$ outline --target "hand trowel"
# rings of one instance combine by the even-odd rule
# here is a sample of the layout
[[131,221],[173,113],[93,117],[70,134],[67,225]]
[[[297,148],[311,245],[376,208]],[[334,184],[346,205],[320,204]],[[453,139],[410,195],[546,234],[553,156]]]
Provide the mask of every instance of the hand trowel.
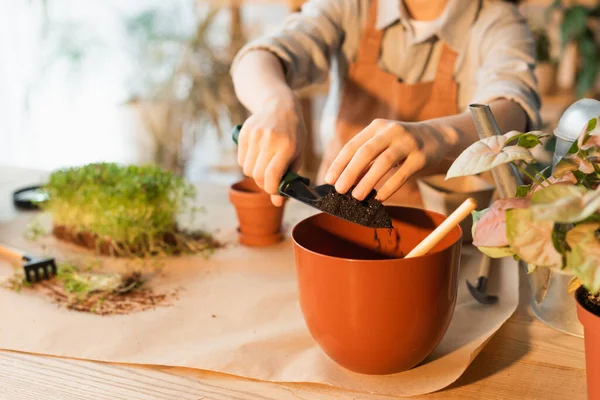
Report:
[[[321,229],[349,243],[347,245],[362,247],[393,258],[398,257],[402,255],[399,245],[399,238],[394,229],[385,228],[381,229],[376,229],[374,234],[373,228],[348,219],[332,210],[324,210],[320,207],[322,199],[335,190],[333,185],[310,186],[310,180],[288,169],[282,178],[278,190],[281,195],[291,198],[315,209],[333,216],[362,226],[362,229],[349,229],[343,224],[337,224],[325,219],[318,219],[314,220],[315,229]],[[238,139],[242,126],[238,125],[233,130],[232,137],[234,142],[238,144]],[[377,195],[374,189],[367,198],[368,199]]]
[[[331,192],[335,190],[334,186],[325,184],[317,186],[311,186],[308,178],[301,176],[289,169],[283,176],[279,186],[279,193],[284,196],[291,198],[316,209],[322,211],[318,206],[320,200]],[[237,144],[242,125],[237,125],[233,130],[232,135],[233,141]],[[334,213],[327,212],[336,217],[356,223]],[[367,198],[377,195],[374,189]]]

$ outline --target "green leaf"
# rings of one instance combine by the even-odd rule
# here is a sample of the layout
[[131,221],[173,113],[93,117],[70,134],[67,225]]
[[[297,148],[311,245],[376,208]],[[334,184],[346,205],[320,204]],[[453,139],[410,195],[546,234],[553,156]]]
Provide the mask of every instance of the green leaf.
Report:
[[589,133],[593,131],[596,127],[597,126],[598,118],[592,118],[588,123],[587,125],[586,132]]
[[588,291],[595,294],[600,292],[600,242],[596,236],[598,229],[600,229],[600,224],[596,223],[590,224],[582,224],[575,227],[567,233],[566,239],[572,250],[567,256],[567,266],[581,281]]
[[555,267],[562,267],[562,255],[555,250],[552,240],[552,233],[554,225],[553,221],[545,221],[533,220],[530,209],[511,209],[506,212],[506,229],[508,242],[513,251],[523,260],[527,262],[538,266]]
[[456,177],[473,175],[490,170],[496,166],[520,160],[527,161],[532,161],[534,158],[529,150],[518,146],[510,146],[504,147],[505,143],[511,137],[515,135],[513,131],[501,136],[494,136],[480,140],[467,148],[453,163],[447,173],[446,179]]
[[533,264],[528,263],[527,266],[527,273],[530,274],[536,271],[537,270],[537,266]]
[[520,133],[510,137],[503,146],[506,147],[512,145],[517,145],[528,149],[533,148],[540,144],[542,144],[541,139],[550,136],[542,131],[533,131],[525,133]]
[[578,74],[576,86],[577,93],[580,97],[585,95],[593,86],[598,75],[598,70],[600,67],[600,55],[598,55],[597,45],[596,44],[593,37],[585,37],[581,39],[580,47],[584,61],[584,66]]
[[516,191],[516,195],[515,197],[519,198],[523,198],[528,196],[529,193],[531,188],[531,184],[529,185],[522,185],[518,186]]
[[504,247],[493,247],[481,246],[477,248],[481,252],[491,258],[502,258],[510,256],[512,256],[515,254],[513,250],[509,247],[508,246]]
[[555,184],[544,188],[533,194],[531,202],[531,211],[534,219],[552,221],[560,223],[572,223],[579,222],[589,217],[597,211],[600,206],[600,190],[589,191],[582,187],[568,184]]
[[519,138],[518,143],[519,146],[523,147],[528,149],[536,147],[538,145],[542,144],[542,143],[540,139],[549,136],[543,133],[539,134],[531,133],[527,133],[525,134]]
[[569,8],[565,11],[561,27],[561,38],[563,45],[575,38],[578,38],[584,34],[586,27],[588,10],[583,6],[577,5]]
[[576,140],[571,146],[568,151],[567,154],[568,155],[572,154],[576,154],[579,150],[578,144]]
[[566,234],[570,228],[570,225],[562,224],[555,224],[552,234],[552,240],[554,248],[560,253],[563,261],[562,265],[566,265],[566,256],[568,251],[570,251],[570,248],[566,240]]

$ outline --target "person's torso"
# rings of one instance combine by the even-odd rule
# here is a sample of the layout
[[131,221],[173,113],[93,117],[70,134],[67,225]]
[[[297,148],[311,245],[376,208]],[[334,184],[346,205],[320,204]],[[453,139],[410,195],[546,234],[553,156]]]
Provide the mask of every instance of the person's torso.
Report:
[[[482,54],[480,45],[482,36],[512,6],[499,1],[483,0],[450,0],[447,7],[463,7],[466,17],[457,22],[460,26],[446,26],[454,21],[445,20],[441,27],[453,38],[453,49],[458,54],[454,68],[454,78],[458,85],[457,107],[460,112],[466,110],[477,88],[477,75],[485,60]],[[424,41],[414,42],[414,32],[410,28],[410,22],[395,21],[385,28],[381,46],[379,65],[381,69],[394,75],[403,82],[409,84],[434,81],[443,45],[442,38],[436,35]],[[330,83],[330,93],[323,111],[321,129],[321,133],[325,140],[332,135],[346,78],[350,64],[356,59],[357,51],[366,21],[370,0],[355,0],[357,12],[354,16],[356,29],[348,29],[344,34],[344,41],[338,53],[333,56]]]

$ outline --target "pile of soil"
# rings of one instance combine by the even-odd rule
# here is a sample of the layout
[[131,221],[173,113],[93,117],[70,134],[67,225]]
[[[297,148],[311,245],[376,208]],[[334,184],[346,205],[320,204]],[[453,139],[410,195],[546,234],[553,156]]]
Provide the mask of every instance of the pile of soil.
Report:
[[316,203],[317,208],[323,211],[364,226],[374,228],[393,228],[391,217],[389,216],[382,203],[375,199],[375,192],[371,193],[365,200],[359,201],[352,196],[352,189],[345,194],[340,194],[334,190],[332,191]]
[[159,250],[152,253],[145,249],[114,241],[109,238],[100,239],[97,234],[90,232],[80,232],[63,225],[54,225],[52,232],[54,236],[61,240],[73,243],[80,246],[97,251],[100,255],[119,256],[141,256],[156,255],[161,251],[174,255],[185,253],[192,253],[219,248],[224,246],[210,235],[203,232],[191,232],[177,231],[173,233],[166,233],[157,239],[153,247]]
[[168,293],[157,293],[149,288],[141,288],[130,291],[126,293],[103,293],[91,294],[82,299],[79,299],[66,291],[61,283],[54,279],[35,285],[31,290],[36,290],[47,296],[55,303],[59,305],[75,311],[91,313],[102,315],[120,315],[149,310],[158,307],[163,307],[173,305],[178,298],[176,291]]
[[582,287],[577,290],[576,295],[578,300],[584,307],[586,309],[594,314],[600,318],[600,295],[595,296],[587,291]]

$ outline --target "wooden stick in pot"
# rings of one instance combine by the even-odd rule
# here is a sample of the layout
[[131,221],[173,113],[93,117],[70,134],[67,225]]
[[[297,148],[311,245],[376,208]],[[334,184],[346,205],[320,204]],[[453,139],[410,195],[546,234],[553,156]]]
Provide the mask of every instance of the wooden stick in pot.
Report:
[[413,249],[408,254],[405,258],[417,257],[425,255],[449,233],[453,229],[462,222],[465,218],[469,217],[472,211],[476,209],[477,205],[476,201],[472,198],[468,198],[452,213],[447,217],[445,221],[441,224]]

